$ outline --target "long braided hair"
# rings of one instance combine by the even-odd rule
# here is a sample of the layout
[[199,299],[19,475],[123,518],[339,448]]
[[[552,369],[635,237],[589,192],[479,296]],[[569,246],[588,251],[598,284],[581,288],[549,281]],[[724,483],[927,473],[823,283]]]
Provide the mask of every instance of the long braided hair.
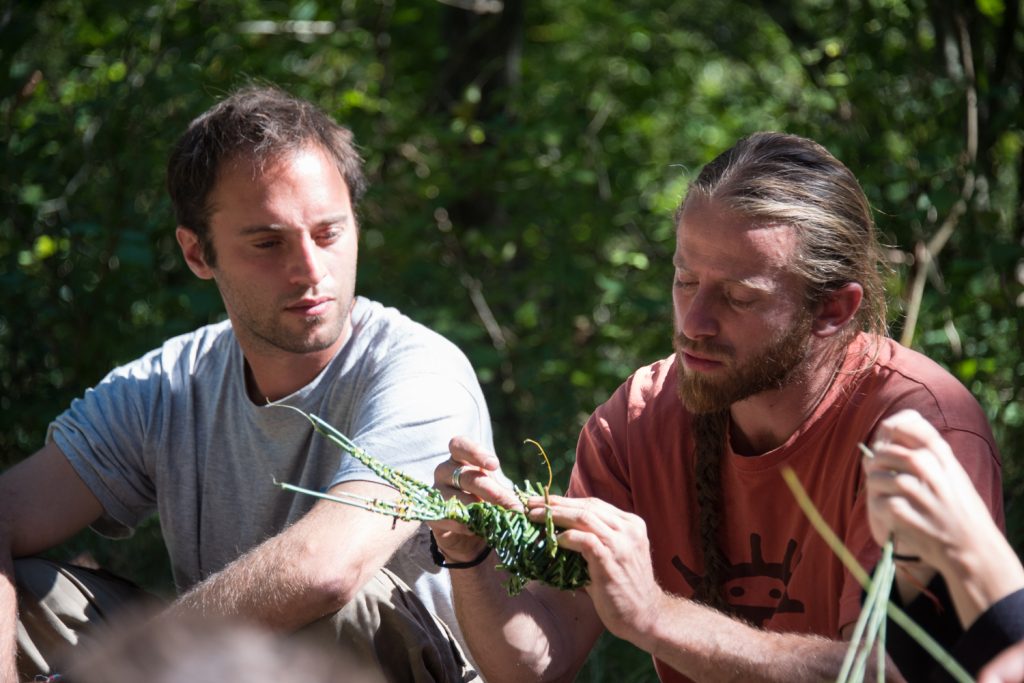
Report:
[[723,519],[721,476],[721,457],[725,444],[725,431],[728,425],[728,409],[716,412],[693,415],[693,426],[696,453],[695,464],[695,482],[699,512],[699,532],[704,564],[704,573],[695,589],[695,598],[711,606],[724,611],[729,608],[720,589],[726,575],[727,563],[719,541]]
[[[855,281],[863,288],[863,300],[852,325],[835,342],[845,346],[860,329],[884,337],[887,326],[887,310],[883,275],[888,271],[868,201],[853,173],[822,146],[803,137],[764,131],[745,138],[707,164],[690,186],[677,212],[677,224],[689,202],[711,202],[754,220],[787,224],[797,229],[798,245],[792,269],[806,282],[808,306],[816,304],[833,291]],[[722,593],[728,563],[721,546],[724,513],[721,467],[729,421],[729,408],[720,411],[693,415],[693,430],[696,451],[694,479],[699,511],[699,531],[704,561],[704,575],[694,597],[722,610],[729,608]]]

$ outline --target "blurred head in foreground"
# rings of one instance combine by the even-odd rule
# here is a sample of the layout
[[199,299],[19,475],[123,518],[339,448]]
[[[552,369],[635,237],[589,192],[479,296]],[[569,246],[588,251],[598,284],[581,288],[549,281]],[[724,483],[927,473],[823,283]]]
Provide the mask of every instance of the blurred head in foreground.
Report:
[[385,683],[378,673],[368,671],[341,652],[336,642],[319,642],[271,631],[256,625],[218,617],[203,617],[196,615],[167,615],[152,619],[120,619],[116,628],[98,631],[94,640],[75,653],[62,680],[71,683],[219,683],[231,681],[250,683],[335,683],[339,681],[358,683]]

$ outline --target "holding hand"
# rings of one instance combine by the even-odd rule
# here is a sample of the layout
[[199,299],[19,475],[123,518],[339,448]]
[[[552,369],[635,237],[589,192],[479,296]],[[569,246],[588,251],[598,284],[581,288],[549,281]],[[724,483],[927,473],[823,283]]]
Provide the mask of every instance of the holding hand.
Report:
[[934,427],[915,411],[902,411],[887,418],[879,425],[872,448],[875,456],[863,460],[867,483],[869,521],[875,541],[881,545],[894,538],[896,553],[920,557],[920,562],[904,564],[906,569],[913,569],[918,580],[922,580],[923,571],[938,570],[946,580],[962,623],[968,627],[979,614],[1000,598],[1024,586],[1024,572],[1016,555],[1005,539],[951,448]]
[[560,547],[580,552],[587,560],[591,580],[586,589],[601,620],[609,631],[622,638],[636,642],[648,634],[658,613],[656,605],[663,592],[654,577],[645,522],[638,516],[623,511],[598,498],[569,498],[561,496],[549,496],[547,506],[543,497],[535,497],[528,500],[528,514],[533,521],[543,522],[549,508],[556,526],[563,529],[558,536]]
[[1001,535],[968,476],[941,435],[917,411],[902,411],[884,420],[878,428],[872,448],[875,458],[864,458],[864,468],[867,475],[869,520],[875,541],[881,546],[891,537],[895,539],[897,553],[918,556],[922,561],[943,572],[949,569],[957,554],[975,547],[978,539]]
[[[505,487],[495,475],[499,470],[499,462],[496,456],[483,449],[477,444],[462,437],[455,437],[449,443],[451,458],[436,467],[434,485],[447,499],[454,495],[465,503],[482,500],[513,509],[521,509],[520,501],[513,491]],[[464,525],[454,521],[445,520],[429,523],[441,551],[450,562],[467,562],[479,556],[486,546],[483,539],[467,530]]]

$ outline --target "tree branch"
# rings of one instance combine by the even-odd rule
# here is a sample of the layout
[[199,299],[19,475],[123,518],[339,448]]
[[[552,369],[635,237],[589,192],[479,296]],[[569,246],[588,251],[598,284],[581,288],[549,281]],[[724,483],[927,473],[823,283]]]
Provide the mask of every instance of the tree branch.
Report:
[[929,269],[934,267],[935,260],[954,232],[974,193],[975,185],[974,167],[977,159],[978,139],[978,114],[976,82],[972,48],[969,33],[963,15],[957,11],[955,22],[958,35],[965,86],[966,109],[965,116],[965,148],[961,160],[964,180],[958,200],[954,204],[940,227],[927,242],[919,242],[915,247],[916,267],[907,305],[907,314],[900,340],[901,344],[909,347],[914,337]]

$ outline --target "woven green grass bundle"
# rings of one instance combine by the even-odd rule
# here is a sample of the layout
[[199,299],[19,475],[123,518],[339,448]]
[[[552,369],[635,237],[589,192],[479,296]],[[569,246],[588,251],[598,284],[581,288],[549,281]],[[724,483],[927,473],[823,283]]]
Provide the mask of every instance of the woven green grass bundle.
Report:
[[[499,560],[498,568],[511,574],[505,585],[510,596],[518,595],[529,580],[536,580],[559,589],[572,590],[582,588],[590,581],[585,559],[579,553],[558,547],[555,528],[549,513],[545,524],[534,523],[524,513],[481,501],[466,504],[453,497],[446,500],[437,489],[386,465],[355,445],[351,440],[322,419],[292,406],[284,406],[295,410],[307,418],[317,432],[365,465],[399,492],[398,502],[377,500],[349,494],[337,496],[311,490],[285,483],[274,482],[281,488],[352,506],[409,521],[428,521],[453,520],[463,523],[473,533],[482,538],[495,552]],[[523,502],[530,496],[546,495],[547,489],[527,480],[516,492]]]

